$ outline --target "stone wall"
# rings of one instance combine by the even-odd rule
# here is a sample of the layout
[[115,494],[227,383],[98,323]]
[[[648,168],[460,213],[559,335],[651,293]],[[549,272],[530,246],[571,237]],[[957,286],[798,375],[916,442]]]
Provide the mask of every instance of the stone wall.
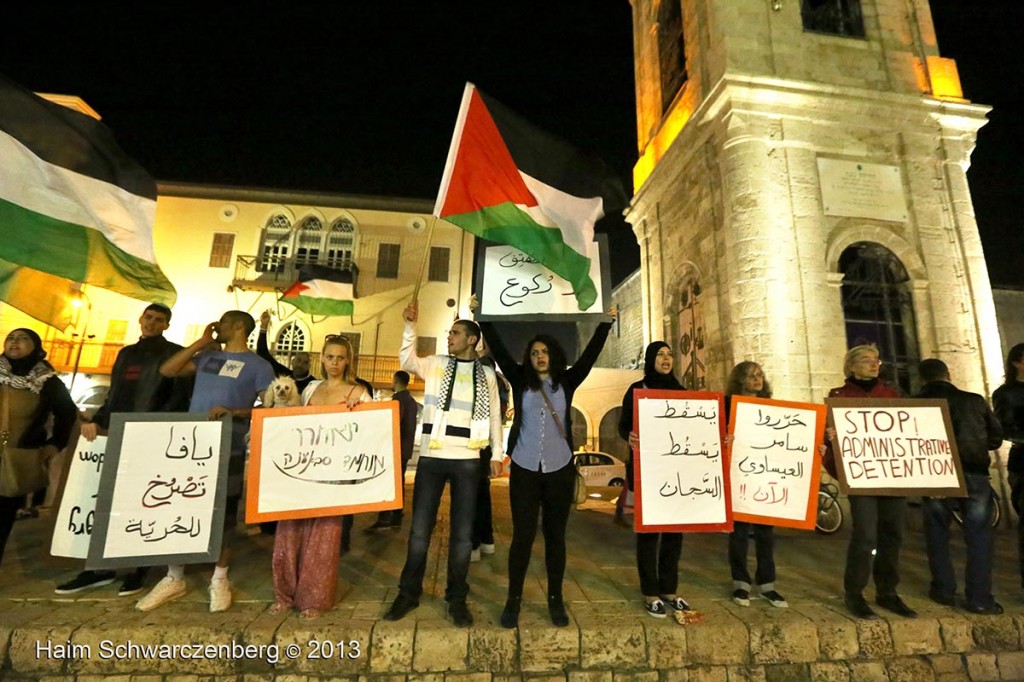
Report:
[[1005,358],[1010,348],[1019,343],[1024,342],[1024,290],[1003,288],[994,288],[993,293],[1001,340],[1003,358]]

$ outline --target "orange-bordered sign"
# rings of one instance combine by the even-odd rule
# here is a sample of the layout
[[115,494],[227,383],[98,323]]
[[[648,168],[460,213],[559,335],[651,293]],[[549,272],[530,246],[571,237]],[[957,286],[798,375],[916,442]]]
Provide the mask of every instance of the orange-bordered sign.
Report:
[[248,523],[287,519],[299,519],[402,508],[402,487],[398,402],[386,401],[360,404],[350,411],[344,404],[262,409],[253,410],[250,450],[246,519]]
[[639,450],[634,452],[635,529],[639,532],[704,532],[731,531],[733,524],[729,493],[729,465],[724,447],[725,423],[722,393],[642,389],[634,392],[634,424],[639,437]]

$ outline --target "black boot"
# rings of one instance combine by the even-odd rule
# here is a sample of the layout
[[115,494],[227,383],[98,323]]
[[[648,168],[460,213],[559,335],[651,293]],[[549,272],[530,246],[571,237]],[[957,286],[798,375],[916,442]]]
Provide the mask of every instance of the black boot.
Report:
[[549,615],[553,624],[558,627],[564,627],[569,625],[569,617],[566,611],[564,603],[561,595],[549,595],[548,600],[548,605]]
[[521,597],[513,597],[509,596],[507,600],[503,611],[500,617],[500,622],[502,627],[510,629],[517,627],[521,606]]

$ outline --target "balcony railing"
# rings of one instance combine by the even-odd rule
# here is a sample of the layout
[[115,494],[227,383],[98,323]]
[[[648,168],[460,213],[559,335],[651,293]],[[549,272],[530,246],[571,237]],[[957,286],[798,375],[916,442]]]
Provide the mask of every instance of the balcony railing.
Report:
[[[398,356],[364,355],[358,355],[356,371],[358,377],[370,382],[377,389],[383,389],[392,387],[394,373],[401,369]],[[321,369],[321,358],[319,353],[310,353],[310,373],[315,377],[319,378],[323,376]],[[425,388],[423,382],[416,374],[411,374],[409,389],[413,391],[421,391]],[[288,366],[291,358],[283,354],[276,354],[276,359],[281,363]]]
[[74,371],[76,356],[81,346],[81,356],[78,369],[79,373],[92,374],[110,374],[118,352],[123,348],[125,344],[98,342],[86,342],[81,345],[78,341],[52,340],[47,342],[47,359],[58,372],[70,372]]
[[236,259],[236,265],[232,285],[240,289],[271,290],[283,290],[298,281],[298,271],[302,265],[318,265],[351,272],[353,276],[353,290],[357,291],[358,268],[354,262],[346,259],[314,258],[299,258],[295,256],[288,257],[272,255],[261,256],[255,255],[239,255]]

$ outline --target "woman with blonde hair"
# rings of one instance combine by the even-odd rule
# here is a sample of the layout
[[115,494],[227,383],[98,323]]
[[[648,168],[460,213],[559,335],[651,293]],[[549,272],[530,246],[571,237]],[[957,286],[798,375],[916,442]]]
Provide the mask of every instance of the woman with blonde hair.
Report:
[[[300,610],[300,618],[313,619],[334,605],[336,593],[338,565],[342,535],[342,517],[335,516],[281,521],[276,531],[272,562],[275,603],[271,608],[271,613],[282,613],[294,607]],[[321,356],[326,379],[310,383],[302,394],[303,405],[330,405],[344,403],[350,408],[369,399],[364,387],[354,381],[351,365],[354,356],[352,345],[346,336],[328,335],[325,340]]]
[[[876,590],[876,604],[903,617],[914,618],[917,614],[898,595],[896,589],[899,582],[898,562],[905,522],[906,497],[864,495],[849,496],[852,521],[852,531],[848,549],[844,579],[844,601],[849,611],[860,619],[873,619],[877,617],[862,595],[873,573]],[[857,345],[845,354],[843,368],[846,381],[842,386],[830,389],[829,398],[860,398],[893,399],[899,397],[898,391],[879,380],[880,361],[878,349],[873,345]],[[834,477],[836,470],[831,444],[835,431],[828,428],[828,442],[823,462],[828,473]]]

